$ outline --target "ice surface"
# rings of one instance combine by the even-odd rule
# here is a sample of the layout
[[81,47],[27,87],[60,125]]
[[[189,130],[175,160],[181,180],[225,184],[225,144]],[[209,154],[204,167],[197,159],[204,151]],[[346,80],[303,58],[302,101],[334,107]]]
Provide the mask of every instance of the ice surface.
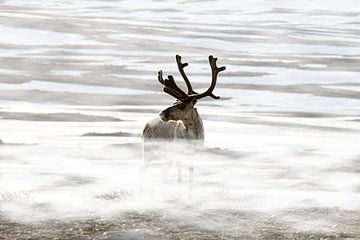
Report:
[[88,45],[99,44],[95,42],[87,40],[80,36],[74,34],[64,33],[50,32],[41,30],[37,30],[22,28],[15,28],[5,27],[1,26],[0,29],[2,36],[0,40],[0,44],[5,44],[28,45],[67,45],[65,44],[74,45],[80,44],[84,45]]
[[[211,1],[180,0],[176,1],[149,1],[57,0],[51,1],[29,0],[2,0],[0,5],[0,138],[2,142],[0,146],[0,233],[11,240],[20,232],[23,236],[38,239],[52,239],[69,233],[72,240],[83,237],[151,239],[252,239],[359,237],[360,195],[360,89],[360,49],[359,26],[360,6],[356,0],[336,1],[315,0],[298,2],[281,0]],[[144,177],[139,170],[142,163],[140,134],[145,123],[174,102],[174,98],[162,93],[156,72],[162,69],[166,75],[173,74],[180,86],[184,87],[175,62],[175,54],[180,54],[189,65],[185,70],[197,91],[202,91],[208,86],[211,74],[207,58],[211,53],[218,58],[218,66],[227,65],[227,70],[219,75],[215,94],[221,96],[220,100],[204,99],[198,103],[198,110],[204,120],[205,134],[205,148],[192,157],[183,157],[183,172],[185,180],[189,163],[195,165],[194,182],[190,188],[186,182],[177,184],[175,162],[165,179],[162,175],[163,160],[153,161]],[[110,227],[99,226],[99,220],[107,221]],[[86,228],[93,223],[97,225],[90,229],[96,233],[86,232]]]

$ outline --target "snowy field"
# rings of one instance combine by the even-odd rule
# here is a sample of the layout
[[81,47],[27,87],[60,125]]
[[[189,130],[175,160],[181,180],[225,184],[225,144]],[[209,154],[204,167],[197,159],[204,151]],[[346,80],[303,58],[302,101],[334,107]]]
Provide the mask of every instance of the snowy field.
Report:
[[[360,3],[356,0],[318,0],[296,1],[276,0],[214,1],[178,0],[171,1],[89,0],[1,0],[0,8],[0,239],[345,239],[360,239]],[[204,120],[205,134],[205,147],[193,157],[184,160],[184,173],[189,160],[195,165],[194,184],[177,183],[175,166],[171,167],[166,182],[161,177],[161,161],[153,162],[145,177],[138,172],[142,162],[140,134],[145,123],[175,101],[163,92],[156,78],[158,69],[172,75],[184,87],[175,62],[175,54],[180,54],[189,65],[186,71],[196,90],[206,89],[210,81],[210,69],[206,58],[211,54],[219,58],[218,65],[228,67],[219,77],[214,94],[222,96],[220,100],[206,98],[198,103],[198,110]]]

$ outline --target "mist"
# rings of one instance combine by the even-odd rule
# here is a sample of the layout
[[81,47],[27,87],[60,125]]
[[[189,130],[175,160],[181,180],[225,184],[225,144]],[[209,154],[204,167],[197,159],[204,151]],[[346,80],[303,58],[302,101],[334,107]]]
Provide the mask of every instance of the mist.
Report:
[[[301,4],[283,1],[200,1],[142,1],[136,4],[131,1],[32,1],[0,0],[0,198],[0,239],[187,239],[285,239],[360,238],[360,103],[358,18],[360,10],[356,1],[306,1]],[[178,73],[175,58],[179,53],[189,65],[186,71],[196,91],[203,91],[209,84],[212,74],[206,58],[211,54],[219,58],[218,65],[228,67],[219,77],[214,93],[222,97],[218,100],[203,98],[197,104],[197,109],[204,122],[205,146],[189,153],[187,145],[159,142],[159,158],[151,161],[146,171],[141,171],[144,165],[141,136],[143,127],[161,111],[174,103],[175,99],[164,93],[157,79],[157,72],[162,68],[164,75],[173,74],[179,86],[185,87]],[[182,182],[178,181],[177,162],[181,162]],[[189,165],[194,167],[193,181],[189,181]]]

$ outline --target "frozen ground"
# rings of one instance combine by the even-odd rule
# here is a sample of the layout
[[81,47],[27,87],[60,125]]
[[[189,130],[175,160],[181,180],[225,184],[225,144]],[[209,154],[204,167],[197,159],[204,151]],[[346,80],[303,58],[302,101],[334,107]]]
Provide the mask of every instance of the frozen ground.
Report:
[[[273,239],[359,239],[360,235],[360,7],[357,1],[268,1],[264,0],[228,1],[135,1],[80,1],[1,0],[0,5],[0,237],[0,239]],[[174,75],[179,82],[174,56],[180,53],[189,65],[187,72],[197,89],[204,89],[210,81],[210,71],[206,59],[209,53],[219,57],[219,65],[226,65],[227,69],[219,78],[216,94],[221,96],[222,100],[207,99],[197,104],[204,121],[206,136],[205,149],[184,162],[184,168],[190,159],[195,165],[194,185],[176,184],[175,168],[171,168],[167,181],[160,180],[161,162],[154,162],[146,176],[140,176],[141,154],[139,135],[144,124],[174,100],[162,93],[155,76],[159,68]]]

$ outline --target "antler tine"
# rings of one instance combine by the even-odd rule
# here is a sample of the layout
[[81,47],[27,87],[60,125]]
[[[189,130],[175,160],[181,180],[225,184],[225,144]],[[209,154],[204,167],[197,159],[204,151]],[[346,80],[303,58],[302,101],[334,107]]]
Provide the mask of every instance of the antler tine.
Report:
[[214,89],[216,85],[217,77],[218,73],[225,70],[227,68],[224,66],[219,68],[216,64],[217,58],[214,58],[211,54],[209,57],[209,63],[211,67],[212,73],[212,79],[210,87],[204,92],[200,94],[194,94],[194,96],[198,99],[208,96],[212,97],[213,98],[217,99],[221,98],[219,96],[215,96],[212,92]]
[[179,88],[176,84],[174,79],[172,75],[168,75],[168,79],[163,79],[162,71],[160,70],[158,73],[158,79],[160,83],[164,86],[163,91],[180,100],[184,100],[188,98],[188,95]]
[[188,95],[194,94],[198,94],[194,91],[193,92],[192,86],[184,71],[184,69],[187,65],[188,67],[188,63],[182,63],[181,60],[182,57],[180,55],[176,55],[176,60],[178,67],[178,69],[186,84],[188,91]]
[[165,82],[162,75],[162,71],[161,69],[158,73],[158,78],[159,82],[163,85],[165,84]]

